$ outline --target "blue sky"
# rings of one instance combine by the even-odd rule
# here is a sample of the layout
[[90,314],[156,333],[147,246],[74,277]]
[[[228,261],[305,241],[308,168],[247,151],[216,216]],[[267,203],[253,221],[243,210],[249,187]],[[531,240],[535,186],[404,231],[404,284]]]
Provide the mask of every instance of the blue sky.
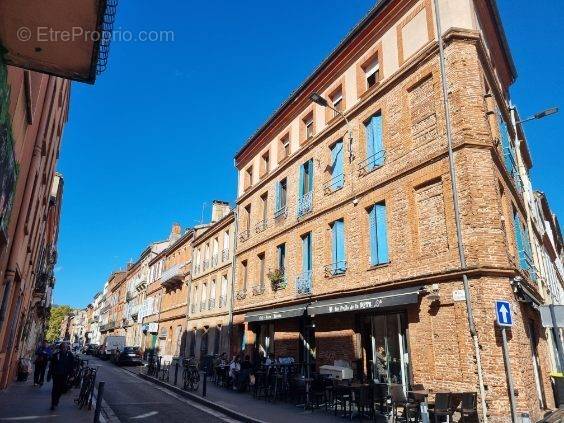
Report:
[[[318,0],[289,1],[272,4],[256,0],[241,2],[218,0],[212,2],[139,0],[119,3],[115,30],[140,31],[174,31],[174,42],[114,42],[111,47],[109,66],[93,86],[73,83],[70,118],[65,130],[59,169],[66,178],[57,268],[56,303],[84,307],[102,286],[110,272],[135,258],[149,242],[167,237],[173,220],[187,227],[199,222],[204,208],[204,220],[209,218],[209,205],[212,199],[234,201],[236,182],[233,155],[242,144],[311,72],[373,5],[374,0],[324,0],[322,8]],[[526,0],[499,0],[500,10],[519,75],[511,96],[523,116],[553,105],[564,106],[562,71],[564,60],[561,54],[561,17],[564,7],[556,0],[546,0],[533,7]],[[532,174],[536,187],[545,191],[554,210],[564,217],[560,134],[564,132],[563,114],[526,124],[526,130],[534,162]]]

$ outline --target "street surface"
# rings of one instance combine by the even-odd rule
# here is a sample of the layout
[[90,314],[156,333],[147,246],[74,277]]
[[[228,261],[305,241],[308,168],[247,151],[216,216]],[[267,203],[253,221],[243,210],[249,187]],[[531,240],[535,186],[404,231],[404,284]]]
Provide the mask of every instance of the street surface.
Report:
[[123,422],[132,422],[155,423],[160,422],[173,423],[177,422],[206,423],[219,423],[226,422],[233,423],[238,421],[216,411],[177,395],[150,382],[144,380],[126,370],[106,361],[100,360],[91,356],[85,356],[91,366],[99,366],[97,381],[105,381],[104,399],[119,419]]

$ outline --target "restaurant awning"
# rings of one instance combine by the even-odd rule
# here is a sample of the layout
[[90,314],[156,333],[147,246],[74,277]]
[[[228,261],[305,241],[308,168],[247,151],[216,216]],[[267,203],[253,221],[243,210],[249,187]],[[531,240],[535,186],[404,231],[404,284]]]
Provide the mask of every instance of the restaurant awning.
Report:
[[353,311],[359,311],[410,304],[417,303],[422,286],[412,287],[355,296],[344,297],[328,300],[319,301],[309,305],[307,311],[310,316],[321,314],[335,313]]
[[248,322],[264,321],[303,316],[306,310],[307,304],[301,304],[299,305],[276,308],[265,310],[247,313],[245,316],[245,321]]

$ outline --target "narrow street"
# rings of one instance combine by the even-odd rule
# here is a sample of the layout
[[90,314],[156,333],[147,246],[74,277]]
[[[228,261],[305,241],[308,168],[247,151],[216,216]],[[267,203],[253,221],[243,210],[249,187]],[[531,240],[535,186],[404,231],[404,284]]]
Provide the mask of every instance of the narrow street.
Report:
[[100,366],[97,381],[105,381],[105,389],[104,398],[115,414],[122,422],[133,421],[140,421],[149,423],[164,422],[168,423],[183,422],[203,423],[230,422],[238,421],[179,396],[142,379],[134,375],[125,368],[121,368],[111,363],[88,356],[89,366]]

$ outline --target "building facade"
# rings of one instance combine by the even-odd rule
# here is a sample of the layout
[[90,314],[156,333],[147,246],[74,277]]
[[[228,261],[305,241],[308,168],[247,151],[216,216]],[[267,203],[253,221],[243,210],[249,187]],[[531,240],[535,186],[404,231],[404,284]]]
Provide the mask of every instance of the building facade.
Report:
[[192,242],[193,256],[190,284],[186,348],[185,355],[191,357],[201,360],[210,355],[216,355],[229,351],[229,331],[233,258],[235,238],[235,219],[228,203],[215,200],[212,204],[212,215],[211,224],[197,235]]
[[509,347],[516,392],[516,413],[527,412],[536,420],[553,405],[548,371],[549,346],[534,305],[542,302],[541,288],[530,259],[531,241],[526,235],[527,211],[522,183],[514,161],[519,149],[508,90],[516,74],[494,1],[440,2],[440,12],[430,0],[410,1],[381,1],[339,46],[245,144],[235,157],[239,174],[237,206],[238,234],[232,344],[248,353],[293,357],[306,371],[338,360],[348,362],[358,378],[405,385],[421,384],[434,390],[478,391],[481,415],[495,422],[506,422],[511,413],[500,338],[493,311],[496,298],[510,301],[514,320]]

